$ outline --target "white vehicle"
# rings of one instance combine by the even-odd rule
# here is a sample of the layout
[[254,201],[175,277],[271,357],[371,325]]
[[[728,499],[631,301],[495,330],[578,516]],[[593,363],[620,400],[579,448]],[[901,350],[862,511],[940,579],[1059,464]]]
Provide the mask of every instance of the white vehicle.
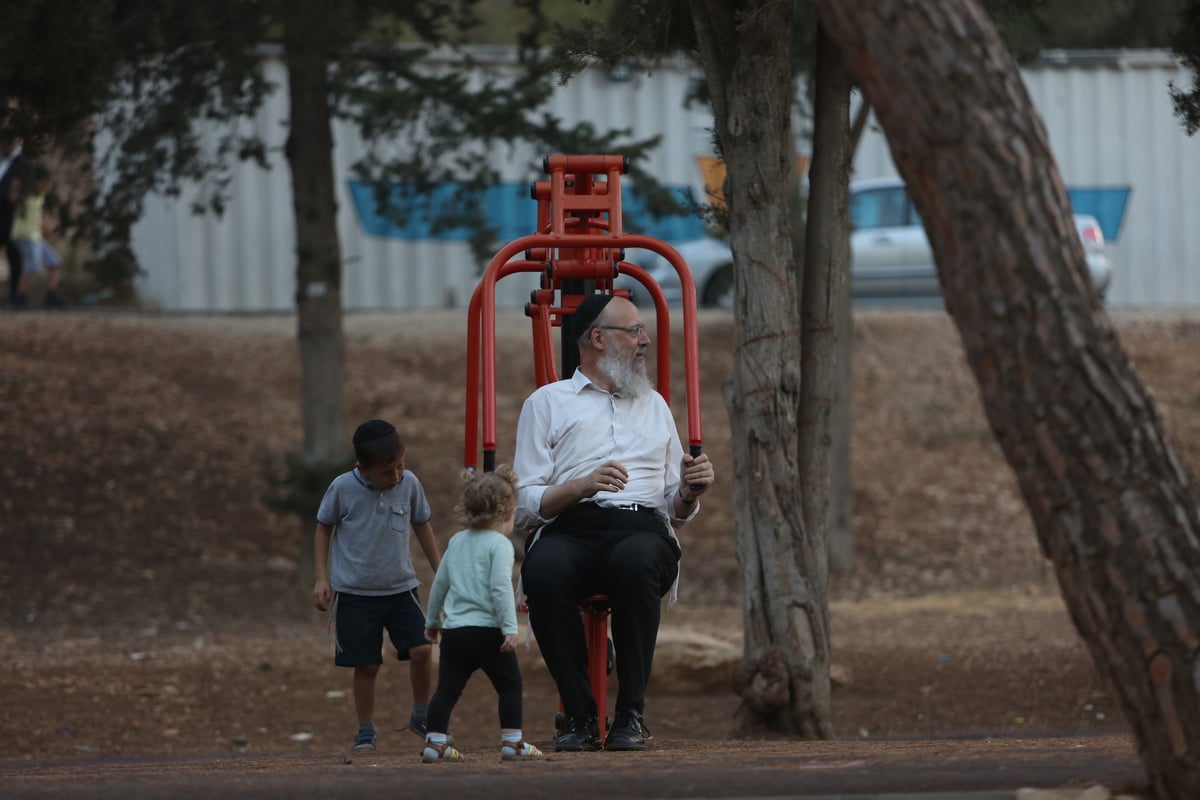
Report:
[[[942,295],[931,248],[919,216],[899,178],[886,178],[853,182],[850,187],[851,249],[851,296],[857,300],[885,300],[900,304],[941,304]],[[732,304],[732,255],[727,241],[706,237],[675,246],[691,270],[700,306],[729,308]],[[1077,214],[1073,217],[1082,243],[1092,281],[1102,298],[1111,282],[1113,269],[1100,225],[1094,216]],[[634,251],[629,260],[643,267],[660,285],[669,304],[679,304],[682,295],[677,273],[665,259],[648,251]],[[617,279],[618,288],[634,289],[635,301],[646,305],[648,298],[637,281],[623,275]]]

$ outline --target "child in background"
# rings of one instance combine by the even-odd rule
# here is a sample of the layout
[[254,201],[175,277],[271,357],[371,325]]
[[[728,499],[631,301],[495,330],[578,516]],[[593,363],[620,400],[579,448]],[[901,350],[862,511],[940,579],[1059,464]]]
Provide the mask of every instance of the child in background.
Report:
[[501,738],[501,761],[539,760],[544,756],[537,747],[522,740],[522,681],[516,653],[517,623],[512,577],[515,550],[508,536],[512,533],[516,502],[516,476],[504,464],[494,472],[464,476],[468,479],[458,511],[468,528],[452,536],[430,590],[425,636],[441,646],[437,689],[429,705],[428,730],[421,760],[426,763],[463,760],[462,754],[452,746],[447,731],[451,713],[473,671],[482,669],[497,690]]
[[52,177],[47,167],[42,164],[35,164],[32,168],[33,185],[30,191],[22,191],[22,196],[16,207],[11,235],[12,242],[20,251],[22,270],[13,301],[14,308],[28,308],[27,295],[34,276],[45,272],[47,282],[44,305],[49,308],[62,306],[63,302],[57,291],[59,280],[60,256],[47,240],[48,226],[44,218],[44,203],[52,183]]
[[413,702],[408,728],[423,736],[432,683],[432,649],[424,634],[424,619],[417,592],[419,584],[410,551],[410,529],[415,535],[431,567],[436,571],[441,559],[431,523],[431,511],[418,476],[405,470],[405,449],[393,425],[382,420],[370,420],[360,425],[353,436],[357,466],[334,479],[319,506],[315,539],[315,567],[314,606],[323,611],[332,609],[336,665],[354,668],[353,691],[358,723],[352,753],[375,751],[376,733],[373,717],[376,678],[382,663],[383,632],[386,628],[399,660],[409,660]]

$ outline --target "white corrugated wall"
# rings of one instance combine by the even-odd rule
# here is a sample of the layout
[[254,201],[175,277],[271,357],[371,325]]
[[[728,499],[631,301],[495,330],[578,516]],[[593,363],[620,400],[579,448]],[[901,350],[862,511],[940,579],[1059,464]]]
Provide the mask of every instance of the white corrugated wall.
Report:
[[[1190,85],[1190,75],[1162,51],[1121,51],[1108,53],[1063,55],[1059,66],[1050,61],[1022,71],[1033,101],[1044,121],[1067,186],[1132,186],[1120,237],[1110,245],[1117,268],[1108,301],[1114,305],[1200,307],[1200,196],[1195,179],[1200,173],[1200,137],[1187,137],[1172,111],[1167,84]],[[294,233],[289,174],[282,152],[287,114],[286,93],[281,87],[256,116],[257,131],[273,146],[270,170],[247,164],[236,172],[225,217],[193,216],[187,192],[177,200],[152,198],[134,233],[134,246],[145,272],[138,285],[146,303],[173,311],[291,311],[294,307]],[[347,309],[409,309],[467,305],[479,272],[465,243],[405,240],[367,235],[358,219],[345,180],[365,148],[351,125],[335,126],[335,166],[338,178],[338,226],[344,257],[343,295]],[[557,89],[547,109],[568,124],[590,120],[598,130],[629,127],[636,138],[663,137],[650,165],[662,182],[703,190],[696,157],[711,154],[711,117],[704,108],[685,109],[682,102],[696,73],[684,62],[676,62],[626,81],[612,81],[604,69],[592,69]],[[895,174],[884,138],[876,126],[868,126],[855,160],[856,179]],[[537,280],[534,276],[506,278],[498,287],[497,302],[503,307],[522,307]],[[538,178],[517,171],[542,155],[519,150],[501,154],[513,171],[505,178],[522,181]],[[269,64],[270,78],[283,88],[287,77],[280,63]],[[529,227],[534,224],[534,202],[528,201]]]
[[[1116,271],[1106,300],[1110,305],[1152,307],[1200,307],[1200,194],[1200,136],[1188,137],[1174,112],[1168,90],[1170,83],[1187,88],[1192,75],[1165,51],[1048,52],[1040,64],[1021,70],[1028,92],[1045,125],[1064,183],[1069,187],[1132,187],[1119,237],[1109,244]],[[884,177],[897,174],[878,126],[871,126],[865,133],[855,160],[854,178]]]
[[[256,115],[257,132],[271,146],[271,170],[245,164],[236,171],[225,216],[195,216],[189,211],[194,194],[186,191],[178,199],[152,197],[134,233],[134,247],[145,272],[137,286],[146,304],[169,310],[200,311],[289,311],[294,309],[294,235],[289,172],[282,154],[287,114],[286,73],[279,61],[268,64],[268,77],[280,87]],[[352,164],[366,153],[355,127],[339,122],[334,129],[338,203],[338,230],[344,259],[343,294],[346,309],[401,309],[467,306],[480,270],[466,243],[406,240],[367,235],[358,219],[347,184]],[[630,128],[634,138],[663,137],[649,166],[664,183],[700,187],[695,155],[710,152],[709,119],[703,109],[684,110],[683,99],[694,74],[670,63],[649,76],[638,72],[628,81],[611,81],[604,69],[589,70],[555,92],[546,110],[570,124],[589,121],[599,130]],[[537,283],[537,275],[507,277],[497,288],[497,302],[501,307],[522,308]],[[509,181],[527,181],[544,177],[521,172],[527,163],[540,163],[543,154],[517,148],[502,154]],[[527,206],[528,230],[533,233],[537,206],[531,199],[516,208]]]

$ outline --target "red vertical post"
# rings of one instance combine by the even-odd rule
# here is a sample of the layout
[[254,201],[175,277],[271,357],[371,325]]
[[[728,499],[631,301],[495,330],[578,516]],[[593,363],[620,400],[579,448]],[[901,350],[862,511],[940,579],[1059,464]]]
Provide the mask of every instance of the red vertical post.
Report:
[[608,635],[608,619],[610,612],[607,595],[597,595],[588,598],[581,603],[588,651],[588,671],[591,688],[594,696],[600,721],[600,738],[603,745],[607,735],[607,725],[603,724],[607,717]]

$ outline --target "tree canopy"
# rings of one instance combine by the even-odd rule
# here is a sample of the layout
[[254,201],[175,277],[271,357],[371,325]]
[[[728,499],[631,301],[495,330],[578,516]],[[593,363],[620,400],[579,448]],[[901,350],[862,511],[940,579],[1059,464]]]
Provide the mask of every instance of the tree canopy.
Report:
[[[266,163],[271,155],[249,122],[267,94],[282,88],[269,83],[263,64],[283,51],[286,0],[217,0],[199,5],[178,0],[46,0],[16,8],[0,35],[0,95],[9,99],[0,126],[24,139],[31,153],[95,154],[98,180],[87,206],[98,258],[93,268],[104,284],[130,282],[138,269],[127,241],[149,193],[177,194],[186,183],[195,188],[197,210],[223,212],[228,184],[239,160]],[[568,126],[544,110],[555,76],[541,54],[548,25],[537,0],[512,3],[522,24],[513,42],[516,61],[509,74],[479,82],[471,50],[455,49],[481,28],[480,0],[427,0],[409,3],[358,0],[332,4],[322,29],[321,51],[327,65],[331,115],[355,125],[371,149],[355,167],[356,177],[375,182],[384,212],[400,216],[407,210],[386,187],[403,186],[417,194],[440,182],[481,188],[498,179],[488,154],[504,143],[525,142],[537,153],[617,149],[631,158],[633,181],[653,185],[641,163],[656,141],[636,138],[629,130],[599,130],[587,125]],[[468,193],[441,219],[442,225],[474,225],[480,254],[491,246],[488,230]],[[430,69],[426,60],[432,52],[452,52],[458,68]],[[46,42],[70,42],[46,59]]]
[[1200,0],[1188,0],[1181,17],[1181,24],[1173,40],[1174,51],[1192,71],[1192,81],[1189,90],[1172,85],[1171,90],[1176,111],[1190,136],[1200,129]]

